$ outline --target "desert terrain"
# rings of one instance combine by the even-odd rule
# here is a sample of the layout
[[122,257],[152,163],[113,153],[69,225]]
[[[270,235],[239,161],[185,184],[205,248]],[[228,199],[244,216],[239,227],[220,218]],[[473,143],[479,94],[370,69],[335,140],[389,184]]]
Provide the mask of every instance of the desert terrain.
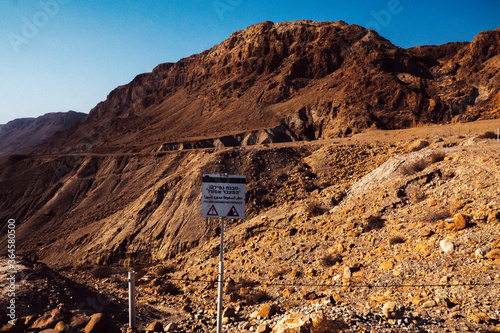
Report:
[[[371,30],[341,22],[298,21],[281,23],[265,22],[234,33],[223,43],[173,64],[163,64],[110,93],[81,124],[55,134],[43,144],[0,157],[0,249],[7,252],[7,220],[16,220],[16,326],[9,325],[7,313],[0,312],[1,331],[100,332],[127,331],[128,301],[127,271],[137,271],[137,327],[142,330],[178,332],[211,332],[215,331],[220,220],[201,218],[201,174],[247,175],[246,219],[226,221],[224,332],[500,332],[499,283],[500,246],[499,153],[498,131],[500,30],[483,32],[471,42],[400,49]],[[9,289],[7,260],[1,259],[2,308],[7,307]]]

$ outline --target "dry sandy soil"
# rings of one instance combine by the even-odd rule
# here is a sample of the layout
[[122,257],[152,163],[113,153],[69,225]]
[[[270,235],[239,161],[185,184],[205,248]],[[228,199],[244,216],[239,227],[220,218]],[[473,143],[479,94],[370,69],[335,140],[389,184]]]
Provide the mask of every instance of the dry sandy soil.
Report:
[[[225,330],[231,332],[278,330],[279,321],[293,313],[298,313],[311,322],[319,310],[327,319],[321,328],[307,327],[307,331],[426,332],[500,331],[499,283],[500,245],[499,225],[500,203],[498,185],[500,156],[498,140],[478,137],[487,131],[496,131],[500,120],[457,125],[432,126],[400,131],[375,131],[337,140],[286,144],[304,150],[301,156],[285,170],[262,174],[262,183],[269,184],[279,181],[280,185],[272,187],[275,198],[268,206],[252,211],[244,221],[228,221],[226,236],[225,306],[235,309],[235,314],[226,319]],[[51,314],[57,308],[65,310],[60,320],[70,327],[83,328],[94,312],[103,312],[119,327],[126,321],[127,292],[126,271],[132,268],[138,271],[138,325],[144,328],[156,319],[175,332],[212,332],[215,326],[219,235],[218,220],[209,220],[205,237],[197,245],[183,251],[169,259],[127,264],[85,262],[52,270],[44,264],[26,260],[18,268],[18,308],[20,316]],[[279,144],[241,149],[272,153],[288,147]],[[276,313],[268,318],[258,312],[265,304],[272,304]],[[195,154],[206,154],[202,149]]]

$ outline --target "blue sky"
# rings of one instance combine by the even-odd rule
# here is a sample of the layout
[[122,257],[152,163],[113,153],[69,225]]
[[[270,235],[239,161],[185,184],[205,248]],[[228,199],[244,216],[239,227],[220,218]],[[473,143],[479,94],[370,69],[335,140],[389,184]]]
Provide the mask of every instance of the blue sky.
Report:
[[128,83],[138,74],[150,71],[157,65],[164,62],[174,62],[182,58],[209,48],[227,38],[232,32],[266,20],[277,22],[305,19],[320,21],[342,21],[373,28],[396,45],[403,47],[428,44],[440,44],[453,41],[471,41],[480,31],[496,29],[500,26],[500,0],[462,1],[386,0],[316,1],[206,0],[142,0],[0,0],[0,117],[0,124],[22,117],[35,117],[45,113],[73,110],[87,113],[116,87]]

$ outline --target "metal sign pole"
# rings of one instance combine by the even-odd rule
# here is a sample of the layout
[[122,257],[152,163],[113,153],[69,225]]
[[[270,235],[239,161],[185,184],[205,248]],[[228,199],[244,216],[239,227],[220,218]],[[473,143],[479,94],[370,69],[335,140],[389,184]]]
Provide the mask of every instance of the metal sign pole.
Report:
[[225,222],[225,217],[221,217],[221,228],[220,235],[221,233],[220,254],[219,270],[218,279],[218,293],[217,316],[217,333],[221,333],[222,325],[223,301],[223,285],[224,263],[224,244]]

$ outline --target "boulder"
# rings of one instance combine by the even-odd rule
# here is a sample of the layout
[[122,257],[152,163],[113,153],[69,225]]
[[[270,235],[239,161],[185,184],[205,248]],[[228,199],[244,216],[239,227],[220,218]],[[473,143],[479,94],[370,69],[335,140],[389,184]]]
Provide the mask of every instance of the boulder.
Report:
[[487,255],[489,251],[490,253],[490,248],[488,247],[480,247],[482,248],[478,248],[475,252],[476,259],[481,259],[485,258],[486,254]]
[[277,307],[276,309],[276,305],[267,303],[269,304],[266,304],[262,305],[257,315],[263,318],[267,318],[269,319],[276,313]]
[[68,315],[68,311],[63,308],[58,308],[50,311],[46,313],[36,320],[31,326],[31,328],[35,328],[41,330],[49,328],[53,328],[57,323],[65,319],[67,319]]
[[104,314],[100,313],[97,313],[92,315],[90,320],[88,324],[85,326],[84,331],[86,333],[115,333],[119,332],[118,328],[114,326]]
[[452,253],[454,250],[454,244],[448,239],[444,239],[440,241],[440,248],[441,248],[443,252],[448,253]]
[[222,318],[232,318],[236,317],[236,311],[235,309],[231,307],[228,307],[223,310]]
[[486,258],[491,259],[500,259],[500,249],[493,249],[486,254]]
[[282,319],[278,322],[272,331],[274,333],[300,333],[309,332],[311,325],[310,318],[306,315],[301,314],[297,313],[292,313],[287,315]]
[[269,324],[262,324],[260,325],[259,325],[256,331],[258,333],[271,333],[272,331],[270,327],[269,328]]
[[404,308],[403,308],[399,306],[395,302],[389,301],[391,302],[386,302],[383,306],[382,311],[383,315],[388,319],[401,319],[403,316],[404,312]]
[[163,325],[162,323],[158,321],[154,321],[154,322],[147,326],[145,330],[147,331],[160,332],[164,332]]
[[337,320],[333,320],[329,318],[325,315],[323,311],[318,311],[311,314],[310,319],[312,327],[312,332],[317,333],[325,333],[338,332],[349,327],[345,323],[342,319]]
[[177,324],[172,322],[172,323],[167,324],[167,326],[165,328],[165,332],[172,332],[177,330],[178,326]]

